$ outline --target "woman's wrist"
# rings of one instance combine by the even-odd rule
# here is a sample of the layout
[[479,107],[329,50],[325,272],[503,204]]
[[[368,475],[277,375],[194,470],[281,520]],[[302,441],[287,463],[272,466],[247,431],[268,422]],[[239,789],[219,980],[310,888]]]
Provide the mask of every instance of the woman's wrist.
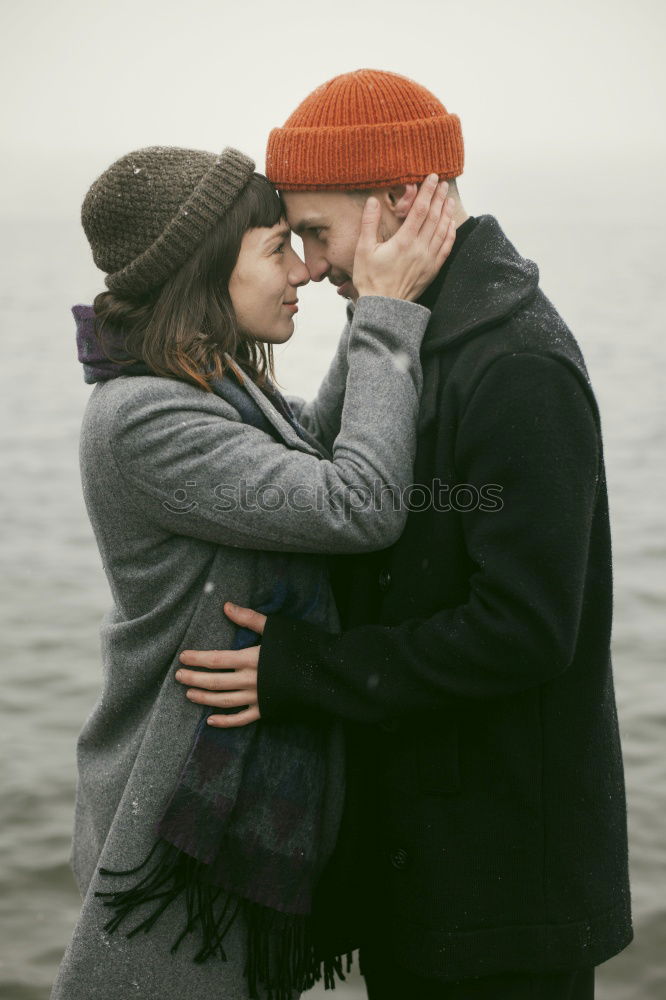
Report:
[[392,349],[414,351],[417,359],[423,337],[431,316],[430,310],[418,304],[385,296],[368,295],[358,298],[351,326],[350,346],[369,335],[373,340],[377,339]]
[[405,306],[409,309],[415,309],[422,310],[429,318],[431,310],[427,307],[409,299],[405,299],[398,296],[385,295],[375,292],[367,292],[359,294],[355,304],[355,311],[362,301],[376,300],[380,305],[382,301],[388,305],[389,303],[400,306]]
[[373,287],[369,286],[365,287],[361,286],[361,288],[357,288],[358,297],[374,297],[389,298],[401,301],[413,301],[413,298],[403,293],[398,289],[394,287],[390,288]]

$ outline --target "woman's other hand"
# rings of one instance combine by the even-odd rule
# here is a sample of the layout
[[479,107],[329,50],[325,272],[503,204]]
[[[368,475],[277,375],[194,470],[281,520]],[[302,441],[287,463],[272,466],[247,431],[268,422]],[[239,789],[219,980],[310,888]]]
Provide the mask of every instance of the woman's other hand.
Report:
[[359,295],[375,295],[415,301],[433,280],[449,255],[455,239],[454,200],[447,198],[448,185],[446,181],[438,183],[437,174],[431,174],[424,180],[404,221],[396,233],[386,242],[379,241],[379,229],[381,218],[381,206],[374,196],[367,199],[362,218],[361,231],[354,260],[353,283]]
[[[181,664],[190,667],[205,668],[205,672],[180,668],[176,674],[177,681],[187,686],[186,696],[194,703],[217,708],[245,708],[232,714],[213,714],[206,720],[210,725],[224,728],[244,726],[261,718],[257,702],[257,670],[261,646],[257,645],[236,650],[183,651],[180,655]],[[262,636],[267,616],[253,610],[236,606],[227,602],[225,606],[225,613],[234,623]]]

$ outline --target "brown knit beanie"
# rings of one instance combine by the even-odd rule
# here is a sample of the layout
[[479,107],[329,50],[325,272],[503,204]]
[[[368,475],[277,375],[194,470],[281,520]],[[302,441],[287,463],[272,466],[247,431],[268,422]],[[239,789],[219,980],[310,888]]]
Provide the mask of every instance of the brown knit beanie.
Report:
[[335,77],[312,92],[289,117],[282,128],[273,129],[269,137],[266,156],[266,175],[275,186],[286,191],[313,190],[351,190],[420,182],[433,171],[442,179],[451,179],[463,173],[464,151],[460,119],[446,109],[431,92],[408,78],[393,73],[369,69],[362,69]]
[[96,265],[107,274],[105,282],[109,290],[121,297],[133,298],[160,285],[184,263],[201,242],[209,229],[223,216],[248,183],[255,169],[254,162],[238,150],[228,147],[218,156],[212,153],[184,148],[155,146],[137,150],[118,159],[93,183],[84,200],[82,208],[82,224],[91,247]]

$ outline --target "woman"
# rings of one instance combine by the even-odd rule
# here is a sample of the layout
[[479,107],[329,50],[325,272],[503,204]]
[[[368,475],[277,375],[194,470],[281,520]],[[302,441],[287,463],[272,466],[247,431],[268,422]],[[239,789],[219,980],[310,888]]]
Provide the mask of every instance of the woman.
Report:
[[[298,289],[310,276],[291,247],[279,197],[246,156],[230,148],[221,154],[153,146],[120,158],[93,184],[83,204],[82,224],[109,291],[96,297],[94,312],[75,306],[86,380],[96,382],[83,418],[80,453],[84,497],[115,603],[101,625],[104,689],[78,741],[79,776],[72,864],[85,903],[54,988],[54,999],[264,997],[290,1000],[322,975],[307,923],[313,887],[334,847],[344,791],[344,746],[338,724],[250,725],[226,731],[206,725],[206,714],[183,698],[174,677],[183,648],[242,647],[256,640],[224,618],[224,600],[291,614],[336,630],[338,623],[322,553],[365,551],[390,545],[400,533],[405,515],[393,502],[382,509],[354,502],[361,491],[404,488],[410,483],[421,380],[418,352],[430,311],[412,302],[438,272],[455,238],[444,190],[432,176],[424,185],[400,238],[377,244],[377,203],[366,205],[354,273],[359,298],[331,370],[316,400],[300,412],[300,424],[273,384],[271,346],[291,337]],[[327,982],[340,970],[339,956],[323,956]]]

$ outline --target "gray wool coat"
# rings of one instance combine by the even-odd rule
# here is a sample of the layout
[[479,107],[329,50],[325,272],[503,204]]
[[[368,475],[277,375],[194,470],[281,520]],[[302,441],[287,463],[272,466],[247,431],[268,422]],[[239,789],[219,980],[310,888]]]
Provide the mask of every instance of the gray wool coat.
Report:
[[[72,866],[83,900],[82,911],[52,991],[52,1000],[122,1000],[134,996],[149,1000],[205,1000],[248,996],[243,974],[245,941],[240,920],[230,932],[227,962],[192,963],[196,945],[187,938],[175,956],[168,951],[183,923],[184,908],[175,902],[150,932],[129,940],[120,932],[109,935],[102,928],[109,915],[93,892],[110,887],[97,876],[98,868],[127,869],[141,862],[154,841],[154,830],[190,750],[201,709],[188,701],[173,676],[184,648],[230,648],[235,628],[222,611],[225,599],[251,607],[261,603],[270,591],[277,553],[293,553],[290,569],[308,594],[321,571],[314,553],[361,552],[387,547],[398,539],[406,518],[405,510],[341,501],[351,488],[406,487],[411,482],[422,377],[418,353],[431,312],[420,305],[378,297],[363,297],[353,309],[328,373],[314,402],[289,398],[309,436],[304,442],[259,389],[247,378],[245,387],[280,435],[281,441],[245,422],[226,400],[181,381],[149,376],[122,376],[94,386],[84,415],[79,443],[83,493],[114,602],[101,624],[102,692],[77,741],[78,779]],[[339,816],[344,788],[331,787],[327,799],[331,816]],[[331,743],[332,767],[345,760],[341,730]],[[327,612],[330,631],[338,629],[337,612],[329,590]],[[337,828],[325,823],[332,841],[325,848],[332,852]],[[245,500],[234,493],[245,482]]]

